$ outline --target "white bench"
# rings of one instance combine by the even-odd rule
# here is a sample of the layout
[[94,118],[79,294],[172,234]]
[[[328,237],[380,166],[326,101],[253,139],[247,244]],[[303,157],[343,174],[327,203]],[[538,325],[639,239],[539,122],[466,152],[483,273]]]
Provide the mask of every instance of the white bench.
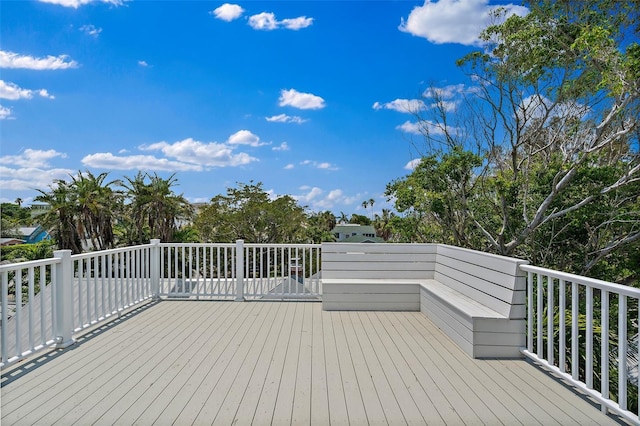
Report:
[[518,267],[526,261],[439,244],[362,244],[324,243],[322,249],[323,310],[352,310],[421,311],[467,353],[474,358],[512,358],[521,357],[520,349],[525,345],[525,276]]

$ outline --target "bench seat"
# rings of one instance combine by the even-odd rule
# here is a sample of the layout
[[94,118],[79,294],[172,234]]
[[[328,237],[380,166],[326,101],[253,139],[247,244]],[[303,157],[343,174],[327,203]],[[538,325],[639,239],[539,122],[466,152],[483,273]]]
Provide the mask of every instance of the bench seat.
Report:
[[412,279],[379,279],[371,278],[349,279],[323,279],[323,310],[379,311],[420,311],[420,294],[419,287],[422,280]]
[[499,313],[453,289],[434,280],[424,280],[420,285],[420,302],[421,312],[440,328],[459,346],[473,358],[517,358],[521,357],[520,348],[525,345],[525,336],[522,332],[525,325],[524,320],[511,319]]

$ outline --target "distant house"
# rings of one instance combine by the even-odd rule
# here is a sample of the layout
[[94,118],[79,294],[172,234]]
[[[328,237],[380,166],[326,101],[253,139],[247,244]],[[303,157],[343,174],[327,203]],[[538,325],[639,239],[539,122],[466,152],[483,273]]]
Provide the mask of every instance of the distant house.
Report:
[[30,205],[31,217],[33,218],[37,216],[45,213],[51,209],[51,205],[43,203],[42,204],[38,203],[33,203]]
[[24,241],[24,243],[29,244],[37,243],[38,242],[51,239],[51,237],[47,231],[39,225],[33,227],[22,227],[18,228],[18,234]]
[[376,236],[376,233],[374,227],[370,225],[364,225],[340,223],[333,228],[332,233],[335,237],[337,242],[364,243],[377,243],[386,242],[381,238]]
[[16,245],[25,243],[24,240],[16,238],[8,237],[4,237],[0,238],[0,246],[3,246],[1,247]]

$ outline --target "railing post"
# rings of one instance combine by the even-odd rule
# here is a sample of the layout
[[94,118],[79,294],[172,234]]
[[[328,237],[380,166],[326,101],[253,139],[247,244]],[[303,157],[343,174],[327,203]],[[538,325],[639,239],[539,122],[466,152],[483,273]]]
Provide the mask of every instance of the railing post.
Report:
[[75,343],[75,341],[72,337],[73,329],[73,304],[71,287],[73,278],[73,263],[71,259],[71,250],[58,250],[53,253],[54,257],[62,260],[56,269],[56,281],[55,285],[56,299],[56,317],[55,317],[57,333],[55,337],[55,348],[65,348]]
[[151,239],[150,241],[151,247],[150,251],[151,285],[152,296],[153,300],[158,300],[159,298],[160,267],[160,239]]
[[236,277],[236,296],[235,301],[244,301],[244,261],[244,240],[236,240],[235,254],[236,264],[235,263],[236,269],[235,273]]

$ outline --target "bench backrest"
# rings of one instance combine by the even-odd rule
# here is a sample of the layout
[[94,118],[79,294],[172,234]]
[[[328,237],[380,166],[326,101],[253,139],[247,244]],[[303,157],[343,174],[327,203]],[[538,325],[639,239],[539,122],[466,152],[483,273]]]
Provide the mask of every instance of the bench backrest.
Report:
[[527,261],[441,244],[346,243],[322,243],[322,279],[434,279],[477,301],[511,319],[521,319],[525,317],[526,277],[519,267]]
[[479,302],[501,314],[512,319],[520,319],[525,318],[526,302],[526,274],[520,270],[519,265],[528,263],[527,261],[446,245],[438,243],[434,279]]
[[421,279],[434,278],[437,244],[402,244],[380,243],[322,243],[322,278],[355,279]]

